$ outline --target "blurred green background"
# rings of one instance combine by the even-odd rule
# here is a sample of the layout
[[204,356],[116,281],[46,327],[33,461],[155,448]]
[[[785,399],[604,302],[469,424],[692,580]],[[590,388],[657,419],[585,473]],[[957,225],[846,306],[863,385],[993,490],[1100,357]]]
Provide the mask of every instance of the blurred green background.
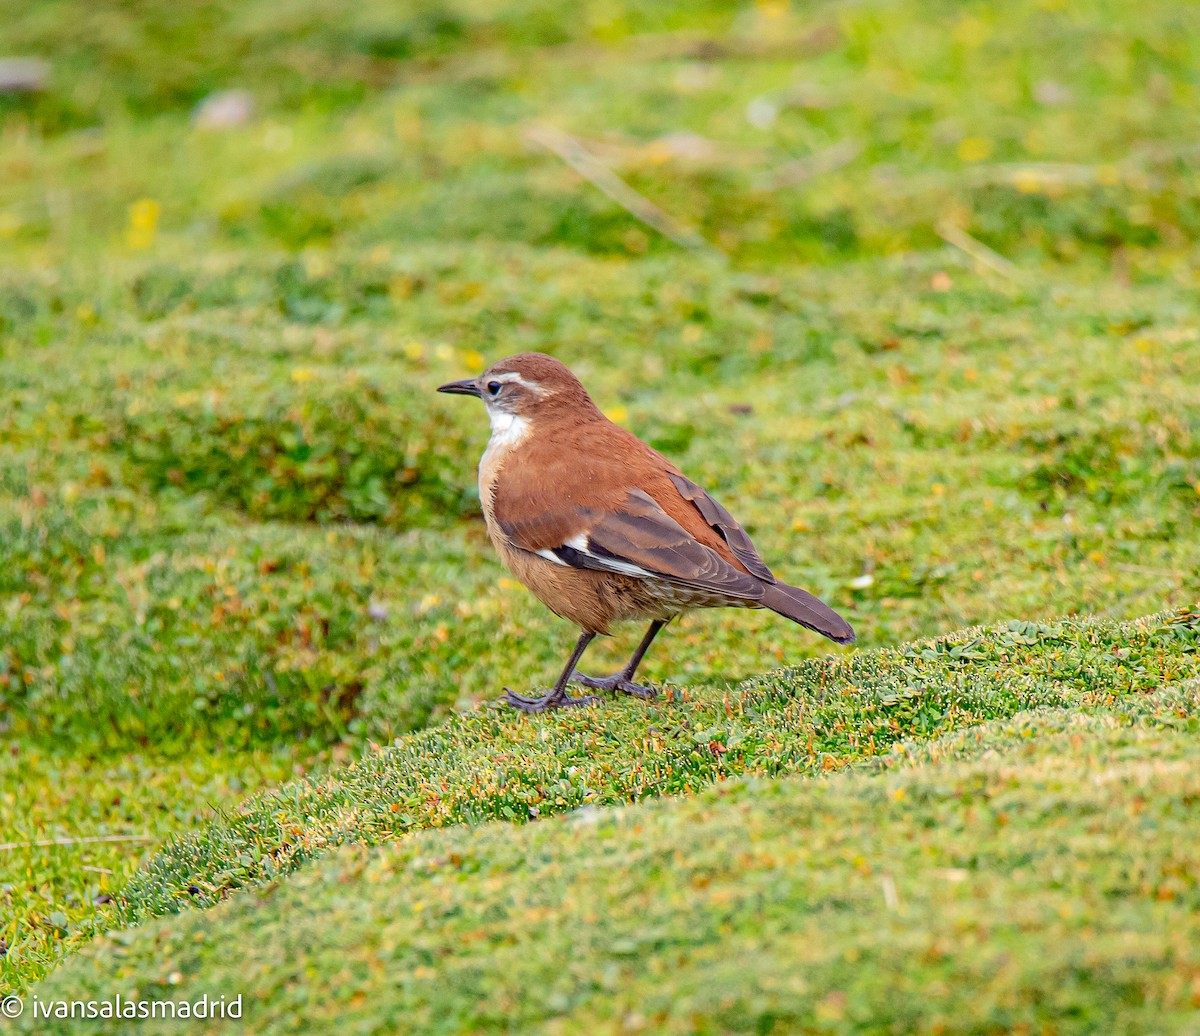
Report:
[[[525,348],[552,352],[576,369],[605,411],[666,453],[741,518],[774,568],[846,613],[867,650],[976,624],[1075,616],[1120,620],[1196,601],[1200,587],[1200,277],[1200,7],[1169,2],[539,2],[321,4],[312,1],[0,3],[0,732],[0,982],[21,989],[118,917],[114,898],[143,853],[287,777],[330,768],[500,693],[550,680],[573,635],[501,571],[482,530],[473,475],[487,425],[478,407],[433,396],[433,387]],[[718,698],[736,681],[828,648],[768,615],[717,612],[683,618],[654,648],[645,675]],[[614,176],[682,227],[673,242],[596,187]],[[634,633],[594,648],[593,669],[615,665]]]
[[5,95],[4,235],[44,258],[105,254],[119,235],[134,247],[157,235],[157,255],[251,247],[370,246],[481,240],[576,250],[594,256],[633,257],[672,249],[524,139],[526,120],[545,119],[588,140],[606,163],[742,264],[842,259],[938,248],[937,221],[950,218],[1005,254],[1072,259],[1158,245],[1182,248],[1195,236],[1196,11],[1191,4],[1086,2],[797,4],[429,3],[364,2],[336,12],[316,2],[74,4],[4,4],[4,50],[49,61],[38,90]]

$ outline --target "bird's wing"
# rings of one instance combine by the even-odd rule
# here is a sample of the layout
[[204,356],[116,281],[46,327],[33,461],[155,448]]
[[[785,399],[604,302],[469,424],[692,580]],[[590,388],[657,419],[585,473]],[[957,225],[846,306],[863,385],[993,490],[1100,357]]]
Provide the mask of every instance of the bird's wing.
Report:
[[669,471],[668,476],[681,496],[693,504],[710,527],[722,537],[734,555],[751,574],[770,583],[776,583],[774,575],[761,558],[749,537],[729,512],[700,486],[675,471]]
[[[497,508],[496,523],[510,543],[561,565],[645,578],[659,578],[681,585],[746,600],[760,600],[765,590],[763,581],[729,564],[715,550],[701,543],[672,517],[648,494],[639,489],[631,489],[619,508],[590,508],[565,502],[553,510],[541,510],[533,520],[511,521]],[[734,529],[741,529],[729,518]]]

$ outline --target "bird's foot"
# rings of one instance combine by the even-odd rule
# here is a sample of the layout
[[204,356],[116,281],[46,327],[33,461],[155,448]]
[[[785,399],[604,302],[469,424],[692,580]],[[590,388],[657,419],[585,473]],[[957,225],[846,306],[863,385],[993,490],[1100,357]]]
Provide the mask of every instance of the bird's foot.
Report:
[[592,689],[607,691],[617,691],[650,701],[658,696],[655,688],[634,683],[620,674],[616,674],[603,678],[591,677],[574,670],[568,682]]
[[599,704],[601,699],[595,695],[573,696],[565,694],[556,695],[552,692],[540,698],[529,698],[518,695],[509,688],[505,688],[504,701],[521,711],[529,713],[540,713],[560,708],[585,707]]

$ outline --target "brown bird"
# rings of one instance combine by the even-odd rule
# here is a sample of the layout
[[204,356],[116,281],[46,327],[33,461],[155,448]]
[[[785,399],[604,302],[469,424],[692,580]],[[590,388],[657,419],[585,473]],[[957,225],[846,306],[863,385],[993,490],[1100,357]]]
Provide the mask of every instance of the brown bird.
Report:
[[[437,391],[478,397],[484,401],[491,421],[491,436],[479,466],[479,490],[489,535],[506,567],[556,614],[575,623],[583,632],[554,688],[540,698],[524,698],[505,688],[507,702],[529,713],[598,703],[597,696],[568,696],[568,683],[653,699],[655,690],[632,682],[639,663],[660,629],[684,610],[707,607],[768,608],[841,644],[855,640],[852,626],[812,594],[776,580],[743,529],[721,505],[659,453],[602,414],[573,373],[558,360],[540,353],[523,353],[498,362],[477,378],[443,384]],[[626,667],[602,680],[582,675],[575,669],[589,643],[619,620],[650,619],[649,628]]]

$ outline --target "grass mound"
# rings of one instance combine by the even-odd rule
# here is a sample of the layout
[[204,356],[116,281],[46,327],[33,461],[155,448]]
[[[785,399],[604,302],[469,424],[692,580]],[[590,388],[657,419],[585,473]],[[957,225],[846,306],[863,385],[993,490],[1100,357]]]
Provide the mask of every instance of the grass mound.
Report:
[[692,791],[734,775],[818,774],[888,754],[892,745],[911,738],[927,740],[1028,709],[1051,707],[1099,708],[1200,674],[1200,612],[1187,611],[1132,623],[1024,623],[968,632],[900,649],[858,654],[842,660],[816,660],[748,682],[732,692],[694,692],[649,705],[626,702],[551,718],[526,720],[499,706],[455,718],[439,728],[415,734],[327,776],[287,784],[165,847],[121,892],[121,913],[131,921],[216,902],[232,890],[276,879],[329,848],[348,841],[381,842],[418,829],[492,820],[522,821],[591,804],[609,805]]
[[[412,388],[390,397],[367,380],[354,378],[339,385],[280,392],[273,385],[238,385],[235,399],[189,393],[177,397],[174,406],[126,408],[115,447],[130,458],[154,491],[175,486],[186,492],[205,492],[218,501],[231,503],[256,520],[377,522],[395,528],[466,512],[476,497],[466,438],[446,420],[415,419],[426,407]],[[312,378],[312,372],[300,368],[293,376],[303,382]]]
[[[608,810],[584,807],[565,817],[520,828],[494,823],[429,832],[381,848],[344,847],[304,874],[240,896],[214,909],[106,937],[36,991],[43,999],[111,996],[117,988],[148,998],[244,997],[245,1023],[260,1032],[406,1031],[703,1032],[888,1032],[1001,1033],[1050,1026],[1059,1033],[1191,1032],[1198,1014],[1195,977],[1200,971],[1200,860],[1194,835],[1200,791],[1200,682],[1125,700],[1113,711],[1038,710],[929,743],[919,765],[894,754],[874,775],[843,773],[821,781],[731,781],[687,800]],[[221,1031],[221,1023],[195,1023],[196,1032]],[[39,1032],[80,1031],[79,1027],[45,1025]]]

